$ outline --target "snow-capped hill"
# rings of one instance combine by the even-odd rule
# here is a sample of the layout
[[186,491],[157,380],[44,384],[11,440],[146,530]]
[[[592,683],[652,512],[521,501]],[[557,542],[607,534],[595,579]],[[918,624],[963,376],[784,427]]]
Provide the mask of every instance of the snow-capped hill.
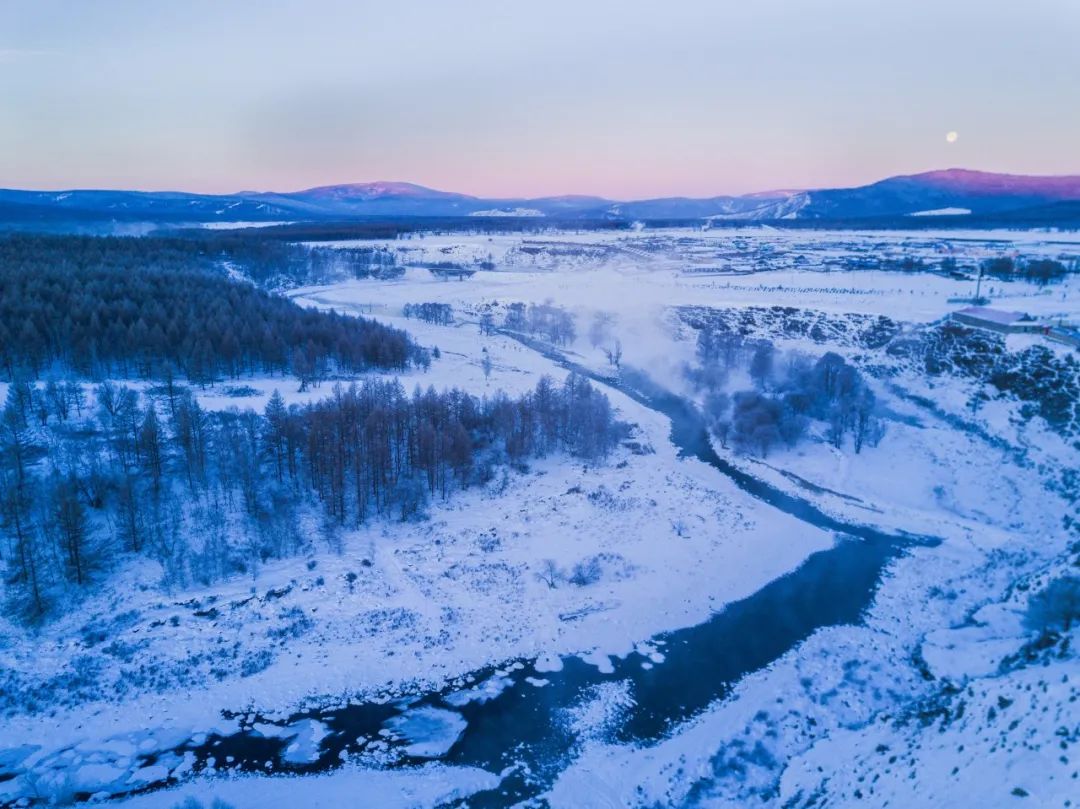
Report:
[[588,195],[569,194],[537,198],[532,201],[554,204],[585,205],[602,204],[609,201],[605,198]]
[[971,214],[971,210],[967,208],[949,207],[923,211],[919,211],[908,214],[910,216],[938,216],[961,215],[967,215]]
[[810,195],[805,192],[796,192],[780,198],[772,198],[756,195],[749,195],[739,199],[756,202],[754,207],[731,213],[722,213],[708,217],[713,220],[738,220],[761,221],[791,219],[798,218],[800,212],[810,204]]
[[571,194],[529,199],[523,201],[529,205],[550,214],[561,212],[578,212],[604,208],[611,204],[611,200],[600,197],[584,195],[575,195]]
[[543,212],[534,208],[518,208],[502,208],[474,211],[468,215],[478,217],[542,217],[546,215]]
[[320,186],[292,193],[287,196],[317,200],[326,200],[348,202],[378,200],[388,198],[436,199],[475,199],[466,195],[453,192],[446,192],[407,182],[387,181],[377,181],[368,183],[357,183]]
[[771,191],[755,192],[742,195],[742,198],[749,199],[762,199],[773,200],[794,197],[807,193],[805,189],[776,189]]
[[1066,200],[1080,199],[1080,176],[1019,175],[987,172],[956,168],[914,174],[908,178],[931,186],[984,195],[1010,194],[1037,195],[1046,199]]
[[965,209],[975,215],[1014,211],[1067,200],[1080,199],[1080,176],[1049,177],[1000,174],[960,169],[949,169],[918,174],[891,177],[869,185],[845,189],[824,189],[810,192],[810,202],[799,214],[799,218],[833,219],[840,218],[866,218],[886,216],[903,216],[923,211],[935,211],[943,209]]

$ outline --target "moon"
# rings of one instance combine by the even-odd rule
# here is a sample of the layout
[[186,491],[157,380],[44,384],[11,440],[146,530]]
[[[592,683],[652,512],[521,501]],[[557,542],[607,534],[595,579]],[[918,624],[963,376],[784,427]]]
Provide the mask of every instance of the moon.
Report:
[[956,142],[958,139],[958,133],[955,131],[949,131],[945,137],[946,142],[951,144]]

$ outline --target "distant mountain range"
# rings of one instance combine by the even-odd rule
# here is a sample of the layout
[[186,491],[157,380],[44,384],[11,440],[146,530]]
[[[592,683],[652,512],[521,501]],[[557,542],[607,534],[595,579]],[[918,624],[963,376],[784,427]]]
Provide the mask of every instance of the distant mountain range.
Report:
[[889,178],[861,187],[770,192],[705,198],[676,197],[623,201],[586,196],[496,199],[435,190],[406,182],[379,182],[323,186],[295,192],[243,192],[226,196],[174,192],[76,190],[59,192],[0,190],[0,222],[75,221],[171,222],[177,223],[339,220],[384,216],[460,217],[465,216],[502,216],[632,220],[710,219],[715,221],[858,220],[912,216],[945,217],[959,221],[969,217],[1014,217],[1019,221],[1032,221],[1066,212],[1074,216],[1080,196],[1080,176],[1025,176],[950,169]]

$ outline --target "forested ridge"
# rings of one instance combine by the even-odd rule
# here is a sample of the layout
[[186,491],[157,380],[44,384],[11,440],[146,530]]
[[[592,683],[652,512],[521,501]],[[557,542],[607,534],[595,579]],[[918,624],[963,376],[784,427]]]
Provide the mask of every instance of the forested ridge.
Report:
[[[55,365],[92,378],[122,377],[157,378],[178,373],[198,383],[242,375],[292,373],[306,383],[330,371],[357,372],[370,368],[403,369],[411,363],[427,363],[426,353],[412,343],[405,332],[359,318],[307,309],[248,284],[230,280],[224,272],[220,242],[165,239],[18,236],[0,239],[0,371],[9,379],[22,372],[35,377]],[[255,243],[246,244],[245,250],[259,252]]]
[[310,549],[314,537],[339,548],[339,531],[375,517],[406,520],[421,516],[430,500],[494,479],[498,470],[561,451],[592,462],[607,455],[622,433],[607,399],[580,377],[570,376],[562,386],[542,377],[534,390],[516,399],[501,393],[481,400],[459,390],[406,392],[398,380],[371,380],[334,389],[328,398],[305,406],[289,405],[276,392],[261,414],[251,410],[205,411],[190,388],[171,383],[139,390],[107,381],[95,387],[73,382],[34,385],[23,379],[10,385],[0,421],[0,524],[6,615],[36,621],[75,602],[84,588],[126,555],[144,554],[161,563],[163,583],[175,587],[255,571],[264,561]]

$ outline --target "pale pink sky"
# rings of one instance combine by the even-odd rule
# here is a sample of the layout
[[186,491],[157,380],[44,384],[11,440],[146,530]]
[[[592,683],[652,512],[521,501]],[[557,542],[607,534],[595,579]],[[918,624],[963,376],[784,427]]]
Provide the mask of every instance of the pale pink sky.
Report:
[[0,188],[115,187],[229,192],[245,189],[291,190],[322,184],[387,179],[488,196],[532,196],[583,192],[618,198],[735,193],[777,188],[862,184],[888,175],[955,166],[1022,173],[1080,173],[1080,111],[1074,82],[1080,73],[1080,4],[1072,0],[909,0],[903,4],[851,0],[674,0],[665,3],[564,0],[527,4],[486,1],[390,3],[307,0],[159,3],[124,0],[72,3],[55,0],[9,0],[0,4]]

